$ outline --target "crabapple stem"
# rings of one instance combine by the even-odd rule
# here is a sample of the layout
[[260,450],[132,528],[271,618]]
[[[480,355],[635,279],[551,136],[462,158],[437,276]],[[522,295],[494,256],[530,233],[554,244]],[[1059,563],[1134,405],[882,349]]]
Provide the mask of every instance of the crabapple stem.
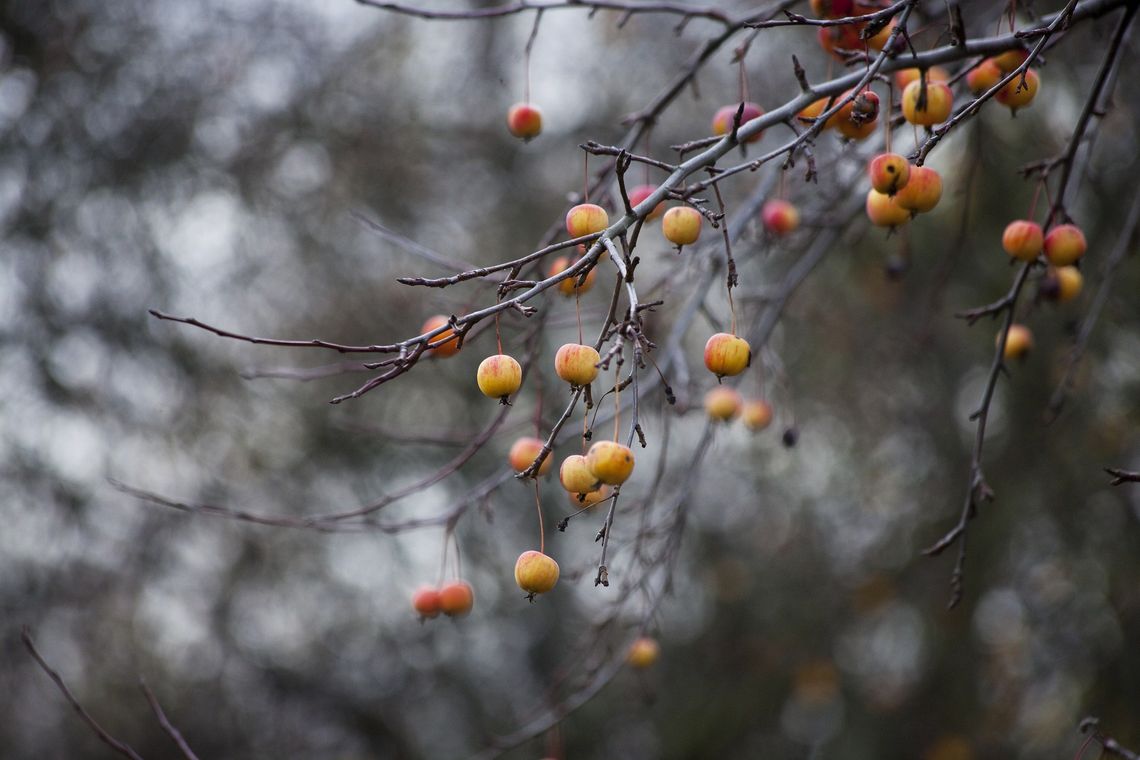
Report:
[[544,543],[544,524],[541,506],[538,480],[536,478],[534,481],[536,505],[536,510],[538,514],[540,533],[540,552],[545,554]]

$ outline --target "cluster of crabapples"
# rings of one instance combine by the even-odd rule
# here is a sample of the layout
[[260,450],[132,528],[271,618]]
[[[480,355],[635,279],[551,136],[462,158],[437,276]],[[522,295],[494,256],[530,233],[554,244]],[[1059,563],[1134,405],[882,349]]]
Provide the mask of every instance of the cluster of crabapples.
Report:
[[[634,471],[635,459],[632,449],[616,441],[595,441],[585,453],[568,455],[560,465],[558,478],[574,508],[587,509],[611,497],[614,488],[625,482]],[[496,353],[482,360],[475,375],[481,393],[506,404],[522,387],[522,368],[518,361],[506,353]],[[708,339],[704,352],[704,364],[718,379],[742,373],[751,363],[751,348],[745,339],[729,333],[716,333]],[[598,376],[601,356],[593,346],[567,342],[555,352],[554,372],[573,389],[589,386]],[[559,566],[553,558],[541,551],[527,550],[518,557],[515,567],[515,583],[532,598],[553,589],[559,578]],[[742,402],[737,391],[722,386],[711,393],[707,408],[710,415],[725,421],[741,414],[752,429],[762,429],[772,420],[771,408],[763,401]],[[434,617],[440,610],[450,615],[469,611],[472,598],[468,584],[458,581],[439,590],[422,588],[413,596],[413,606],[423,617]],[[516,440],[508,453],[508,464],[518,473],[529,472],[538,478],[552,470],[553,459],[544,441],[527,435]],[[602,233],[609,225],[608,215],[600,206],[586,203],[573,207],[566,216],[567,233],[574,238]],[[459,351],[458,336],[447,318],[437,314],[423,324],[424,333],[440,330],[427,345],[431,356],[439,358],[451,356]],[[559,281],[559,290],[566,295],[580,293],[591,286],[591,272]],[[443,599],[457,583],[468,590],[466,607],[460,612]],[[551,276],[566,271],[573,263],[565,256],[551,263]],[[645,655],[635,659],[643,663]]]
[[[1040,280],[1038,294],[1041,299],[1063,303],[1075,299],[1083,289],[1083,279],[1077,264],[1087,250],[1087,242],[1083,232],[1077,225],[1069,223],[1054,226],[1046,234],[1038,223],[1022,219],[1010,222],[1003,231],[1002,246],[1011,259],[1033,264],[1043,257],[1046,264],[1045,274]],[[1006,360],[1023,357],[1033,348],[1033,337],[1029,327],[1019,323],[1012,323],[1009,328],[1003,353]],[[1000,347],[1002,335],[1000,330],[994,341]]]
[[413,609],[424,619],[435,618],[441,613],[451,617],[461,617],[470,612],[473,606],[474,598],[472,586],[465,581],[457,579],[439,587],[423,586],[415,591],[412,598]]
[[[872,158],[867,169],[871,187],[866,198],[866,213],[873,224],[893,229],[936,207],[942,197],[942,180],[937,172],[890,151],[889,138],[886,151]],[[1042,297],[1064,302],[1076,296],[1081,286],[1080,272],[1072,265],[1084,250],[1084,237],[1074,225],[1059,225],[1046,236],[1037,224],[1023,220],[1010,224],[1002,244],[1013,258],[1034,262],[1043,253],[1050,266],[1040,285]],[[583,510],[606,500],[634,472],[634,452],[616,441],[597,441],[585,453],[566,456],[559,468],[559,480],[573,506]],[[946,122],[952,116],[954,99],[949,74],[938,66],[897,71],[894,80],[901,93],[898,109],[908,123],[929,128]],[[1031,103],[1040,85],[1036,71],[1024,66],[1028,52],[1016,49],[982,61],[967,72],[966,85],[976,96],[1002,85],[993,97],[1014,111]],[[802,123],[814,124],[838,102],[844,102],[818,129],[834,129],[848,140],[864,140],[873,134],[880,120],[880,97],[869,86],[858,92],[820,98],[797,114]],[[888,21],[843,23],[819,27],[818,40],[824,50],[844,60],[850,52],[882,51],[891,39],[898,22],[892,17]],[[710,419],[727,422],[739,416],[751,430],[762,430],[772,422],[772,407],[761,399],[746,400],[734,389],[719,385],[707,393],[703,404]],[[475,378],[482,394],[506,404],[522,387],[522,366],[501,350],[480,362]],[[687,202],[666,209],[663,200],[645,214],[647,222],[660,217],[662,236],[679,248],[698,242],[705,214]],[[709,338],[704,351],[705,366],[719,379],[740,374],[752,361],[748,341],[733,334],[718,333]],[[555,355],[555,373],[573,388],[589,386],[598,375],[601,356],[593,346],[568,342]],[[515,565],[515,582],[531,597],[552,590],[560,576],[557,561],[540,551],[529,550],[520,555]],[[466,613],[471,605],[470,586],[459,580],[440,589],[419,589],[414,598],[414,608],[426,617]],[[514,470],[538,477],[550,472],[553,462],[548,446],[539,438],[521,437],[512,445],[507,459]],[[579,266],[587,245],[578,245],[579,257],[561,256],[550,263],[546,276],[553,278],[576,266],[575,275],[558,280],[557,289],[565,296],[577,296],[592,288],[596,268]],[[584,202],[571,208],[564,221],[571,239],[588,238],[604,232],[611,222],[604,207]],[[810,0],[812,11],[822,19],[837,19],[874,13],[890,6],[885,0]],[[801,223],[798,208],[784,199],[766,201],[760,215],[765,231],[774,236],[790,235]],[[764,115],[762,106],[745,101],[718,109],[712,118],[712,133],[721,137]],[[531,102],[519,102],[508,109],[507,128],[513,136],[528,142],[543,131],[542,111]],[[459,336],[446,317],[434,316],[423,325],[423,333],[439,331],[427,345],[429,354],[441,359],[459,351]],[[1007,357],[1025,353],[1033,341],[1026,328],[1015,324],[1009,331],[1005,349]],[[659,189],[649,183],[630,187],[627,198],[631,207],[641,206]],[[466,607],[444,601],[445,591],[460,585],[467,590]],[[741,142],[756,142],[764,133],[759,130]],[[888,116],[896,104],[887,102]]]

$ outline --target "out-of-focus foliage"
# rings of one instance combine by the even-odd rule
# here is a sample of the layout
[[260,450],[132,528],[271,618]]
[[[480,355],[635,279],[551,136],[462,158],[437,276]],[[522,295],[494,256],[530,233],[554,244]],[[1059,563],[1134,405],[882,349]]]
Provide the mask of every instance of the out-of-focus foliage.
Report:
[[[359,373],[300,382],[251,374],[341,361],[337,355],[249,346],[149,318],[149,307],[260,335],[382,344],[414,335],[430,313],[461,313],[494,297],[489,288],[411,289],[394,284],[395,276],[444,273],[353,220],[355,210],[453,259],[487,264],[529,252],[581,183],[581,140],[616,141],[622,116],[647,104],[716,28],[698,19],[675,37],[672,18],[576,12],[546,13],[535,45],[531,92],[546,114],[546,132],[525,146],[507,135],[503,115],[520,94],[530,15],[470,24],[412,21],[349,2],[12,0],[0,4],[0,614],[0,746],[6,759],[106,756],[17,641],[24,623],[97,720],[148,758],[174,754],[135,684],[142,674],[200,757],[458,757],[550,708],[592,658],[623,648],[634,630],[594,632],[621,586],[639,516],[618,510],[612,587],[593,587],[598,514],[546,539],[564,569],[557,591],[528,606],[511,580],[515,555],[535,542],[533,492],[513,481],[457,525],[465,574],[477,598],[469,618],[417,623],[408,604],[411,588],[437,576],[442,530],[334,535],[252,526],[154,508],[113,490],[109,477],[176,497],[293,516],[348,508],[393,491],[446,462],[457,448],[404,443],[395,433],[470,436],[498,410],[476,391],[473,369],[494,344],[486,332],[450,361],[433,363],[351,404],[324,403],[364,381]],[[880,758],[1057,757],[1074,753],[1078,718],[1093,712],[1126,744],[1140,745],[1140,489],[1108,486],[1100,467],[1140,465],[1140,275],[1134,255],[1121,268],[1071,401],[1058,421],[1045,427],[1041,415],[1134,191],[1139,168],[1134,43],[1070,210],[1089,233],[1085,295],[1072,304],[1027,307],[1039,349],[1000,383],[991,417],[985,469],[997,496],[971,529],[966,602],[945,613],[950,560],[918,555],[956,519],[966,482],[974,410],[992,353],[992,323],[968,327],[950,313],[1000,297],[1012,277],[998,242],[1003,224],[1026,213],[1033,191],[1015,168],[1057,153],[1068,138],[1114,22],[1086,24],[1049,53],[1038,102],[1012,119],[996,104],[932,154],[948,188],[942,205],[897,239],[856,224],[792,301],[762,366],[740,385],[755,394],[761,377],[777,408],[777,424],[764,433],[719,429],[690,502],[673,582],[650,627],[664,644],[660,662],[647,674],[624,673],[560,728],[568,757],[804,757]],[[648,405],[633,494],[649,490],[667,414],[673,418],[662,501],[681,480],[703,422],[697,401],[712,383],[696,358],[710,325],[698,321],[687,340],[693,371],[677,388],[681,410]],[[810,29],[765,30],[747,57],[752,98],[771,108],[797,93],[789,61],[794,51],[819,81],[829,69]],[[383,512],[384,521],[437,515],[497,466],[516,434],[533,430],[534,393],[517,404],[501,433],[456,476]],[[738,96],[730,45],[652,132],[651,151],[706,134],[712,111]],[[829,133],[819,139],[819,186],[788,173],[787,194],[804,207],[862,164]],[[788,256],[752,230],[737,247],[743,293],[761,297]],[[566,398],[548,368],[556,344],[574,335],[573,301],[543,301],[554,326],[540,352],[547,425]],[[661,244],[642,253],[647,273],[694,266]],[[912,266],[901,281],[884,278],[884,262],[905,248]],[[556,483],[543,484],[549,522],[569,509]],[[722,186],[730,209],[759,179],[747,174]],[[581,301],[587,326],[605,315],[601,287]],[[503,318],[504,342],[515,346],[526,324],[517,313]],[[963,3],[963,11],[995,23],[998,3]],[[779,430],[795,423],[800,444],[782,447]],[[509,755],[539,757],[541,738]],[[667,330],[673,301],[649,327]],[[753,152],[785,139],[775,128]],[[627,603],[631,625],[645,600]],[[916,38],[931,46],[938,24]]]

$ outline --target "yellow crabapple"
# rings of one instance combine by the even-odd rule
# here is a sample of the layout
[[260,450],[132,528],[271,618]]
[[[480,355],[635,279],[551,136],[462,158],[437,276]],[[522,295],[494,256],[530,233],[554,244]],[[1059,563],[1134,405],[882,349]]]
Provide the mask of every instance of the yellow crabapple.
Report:
[[628,447],[614,441],[599,441],[592,445],[586,455],[586,462],[587,466],[596,479],[602,483],[610,485],[618,485],[626,481],[633,471],[635,464],[633,453]]
[[556,561],[544,553],[534,550],[529,550],[522,553],[517,559],[514,572],[516,582],[519,588],[531,595],[546,593],[553,589],[559,578],[559,567]]
[[488,397],[501,399],[505,404],[508,397],[521,387],[522,377],[521,365],[512,357],[505,354],[495,354],[484,359],[480,364],[477,371],[477,383],[482,393]]
[[[1033,348],[1033,336],[1028,327],[1019,323],[1010,324],[1003,355],[1004,359],[1009,360],[1023,357]],[[1001,337],[1000,330],[995,338],[995,345],[1000,345]]]
[[555,371],[560,378],[574,386],[584,386],[590,384],[596,377],[598,373],[597,365],[601,360],[599,353],[591,346],[573,343],[567,343],[560,347],[556,353],[555,360]]
[[568,211],[565,219],[567,231],[572,238],[576,238],[601,232],[609,226],[608,214],[603,208],[595,204],[585,203],[574,206]]
[[702,221],[702,214],[691,206],[677,206],[666,210],[662,220],[662,233],[666,239],[678,246],[689,245],[697,241],[701,231]]
[[727,422],[734,418],[740,413],[742,404],[742,397],[735,389],[725,386],[717,386],[708,391],[704,398],[704,408],[710,419]]

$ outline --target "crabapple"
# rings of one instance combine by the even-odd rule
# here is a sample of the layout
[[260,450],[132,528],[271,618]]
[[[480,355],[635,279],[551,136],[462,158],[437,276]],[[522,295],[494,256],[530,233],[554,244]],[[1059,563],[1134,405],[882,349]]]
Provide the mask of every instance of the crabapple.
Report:
[[899,207],[916,214],[931,211],[938,203],[942,194],[942,181],[940,176],[935,170],[922,166],[911,166],[907,184],[896,193],[894,199]]
[[567,491],[573,494],[588,493],[597,489],[599,485],[599,480],[590,469],[587,462],[587,457],[582,455],[570,455],[565,459],[560,467],[559,478],[562,485]]
[[633,668],[644,669],[649,667],[655,663],[659,656],[660,648],[658,643],[655,639],[643,636],[638,638],[631,643],[627,656],[627,661]]
[[701,213],[691,206],[677,206],[667,210],[662,220],[662,232],[666,239],[678,246],[689,245],[697,240],[701,231],[702,217]]
[[1043,298],[1064,303],[1072,300],[1078,296],[1083,286],[1083,277],[1077,267],[1070,266],[1050,267],[1040,285],[1040,292]]
[[893,228],[907,223],[911,217],[911,213],[897,204],[898,194],[890,196],[871,189],[868,193],[865,205],[866,213],[872,224],[877,226]]
[[572,238],[576,238],[601,232],[609,226],[608,212],[596,204],[584,203],[573,207],[567,212],[565,221],[567,230]]
[[1024,261],[1034,261],[1041,252],[1043,245],[1043,233],[1040,225],[1029,220],[1015,220],[1007,225],[1002,236],[1002,245],[1005,251],[1013,258]]
[[[628,192],[628,196],[631,207],[636,207],[646,200],[657,189],[654,185],[648,184],[642,184],[631,188]],[[650,221],[662,215],[665,210],[665,203],[661,200],[645,217],[645,221]]]
[[739,374],[750,365],[751,357],[751,351],[748,343],[745,339],[726,333],[716,333],[707,340],[704,352],[704,361],[707,368],[719,378],[726,376],[734,376]]
[[761,213],[762,222],[766,230],[772,234],[782,236],[790,233],[799,227],[800,215],[796,206],[786,200],[776,199],[766,202],[762,208]]
[[[578,285],[580,273],[562,280],[558,284],[558,289],[563,295],[571,296],[576,293],[580,295],[588,291],[593,285],[596,278],[596,268],[591,268],[587,274],[583,283]],[[569,257],[562,256],[552,262],[547,276],[552,277],[566,270],[572,263]]]
[[578,509],[586,509],[609,498],[611,490],[609,486],[604,484],[594,490],[582,493],[568,492],[568,496],[571,504]]
[[902,96],[902,109],[904,117],[909,123],[925,126],[932,126],[945,121],[951,115],[953,103],[953,95],[950,89],[945,83],[937,81],[927,81],[926,86],[926,95],[925,102],[920,108],[919,101],[922,90],[922,83],[916,80],[907,85]]
[[1064,224],[1053,228],[1045,237],[1043,243],[1045,257],[1055,266],[1062,266],[1073,264],[1083,256],[1087,248],[1087,243],[1084,235],[1080,228],[1072,224]]
[[463,616],[470,612],[473,606],[473,590],[469,583],[461,579],[444,584],[439,590],[440,610],[448,616]]
[[967,85],[973,94],[980,95],[995,86],[1003,76],[1002,70],[993,58],[987,58],[967,74]]
[[[712,133],[719,136],[728,134],[732,131],[736,113],[741,108],[739,104],[723,106],[716,113],[712,122]],[[743,127],[746,123],[763,115],[764,111],[758,104],[750,102],[744,102],[739,125]],[[742,141],[749,143],[758,141],[762,136],[763,130]]]
[[598,441],[591,446],[586,456],[586,465],[598,481],[610,485],[619,485],[628,479],[634,469],[635,463],[633,453],[628,447],[614,441]]
[[709,417],[714,420],[727,422],[741,413],[742,399],[739,393],[735,389],[725,386],[717,386],[707,392],[704,398],[704,404],[705,410]]
[[508,129],[513,136],[528,141],[539,135],[542,129],[542,113],[538,107],[529,103],[521,102],[512,105],[508,111],[507,120]]
[[555,560],[541,552],[534,550],[529,550],[522,553],[517,559],[514,572],[517,585],[531,596],[548,592],[556,586],[559,576],[559,566]]
[[423,618],[435,618],[441,611],[441,602],[439,590],[434,587],[425,585],[420,587],[413,593],[412,600],[413,609]]
[[893,195],[907,184],[910,174],[910,165],[906,158],[896,153],[883,153],[874,157],[868,165],[868,172],[872,187],[877,192],[888,195]]
[[555,360],[555,371],[560,378],[574,386],[584,386],[590,384],[598,374],[597,364],[601,361],[599,353],[591,346],[581,344],[567,343],[560,347],[556,353]]
[[755,399],[744,402],[741,412],[742,419],[744,423],[750,430],[755,431],[763,430],[771,423],[773,416],[773,411],[771,405],[766,401],[759,399]]
[[[529,436],[524,436],[517,439],[512,445],[508,454],[508,462],[515,471],[520,473],[526,471],[540,454],[545,445],[543,441],[537,438]],[[553,458],[548,452],[537,472],[538,476],[544,475],[552,468]]]
[[1011,72],[1020,66],[1029,57],[1029,51],[1023,48],[1016,48],[1004,52],[992,58],[992,59],[1003,75]]
[[1021,75],[1016,76],[999,90],[995,97],[998,102],[1009,107],[1014,112],[1021,108],[1028,106],[1034,99],[1039,88],[1040,81],[1039,76],[1034,69],[1027,69],[1024,73],[1024,87]]
[[[1033,336],[1028,327],[1019,323],[1010,324],[1003,354],[1004,359],[1009,360],[1023,357],[1033,348]],[[1000,345],[1002,333],[999,331],[995,339],[995,345]]]
[[[895,84],[899,89],[904,90],[911,83],[918,80],[922,70],[918,68],[907,68],[895,72]],[[938,66],[934,66],[926,70],[926,81],[931,82],[935,81],[942,82],[948,82],[950,78],[949,72],[943,68]]]
[[[433,356],[442,357],[452,356],[459,351],[458,340],[453,329],[449,328],[431,339],[430,343],[439,343],[428,350]],[[448,317],[442,315],[434,315],[424,322],[420,332],[425,334],[449,323]]]
[[522,377],[521,365],[512,357],[505,354],[495,354],[484,359],[480,364],[477,371],[477,383],[483,394],[492,398],[498,398],[505,403],[510,395],[514,393],[521,387]]

